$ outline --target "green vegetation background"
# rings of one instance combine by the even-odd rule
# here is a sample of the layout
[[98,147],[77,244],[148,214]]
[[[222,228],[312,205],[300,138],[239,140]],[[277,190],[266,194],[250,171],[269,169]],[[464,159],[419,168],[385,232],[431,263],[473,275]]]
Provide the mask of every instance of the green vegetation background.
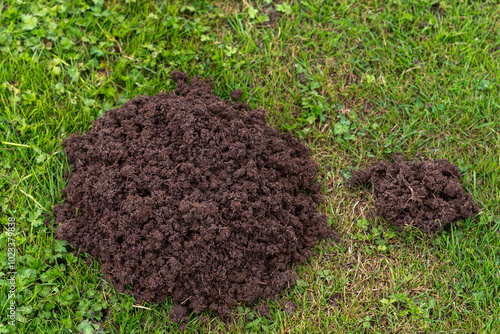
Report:
[[[170,91],[174,86],[168,75],[173,69],[213,78],[215,93],[226,99],[232,89],[243,89],[243,99],[255,108],[267,109],[269,124],[303,139],[311,148],[315,159],[320,163],[325,195],[323,210],[343,239],[342,243],[322,242],[311,262],[296,268],[299,278],[297,285],[273,301],[259,301],[257,305],[269,304],[270,316],[262,318],[254,305],[242,305],[234,310],[234,319],[225,324],[207,314],[203,317],[192,315],[185,328],[188,332],[399,333],[494,333],[500,331],[500,178],[500,79],[500,5],[498,1],[406,1],[402,0],[322,1],[209,1],[0,0],[0,198],[2,230],[6,231],[8,215],[17,218],[17,330],[7,326],[7,235],[0,235],[0,333],[162,333],[179,331],[179,327],[168,320],[171,303],[137,305],[131,296],[115,294],[111,285],[104,280],[97,261],[86,256],[75,257],[69,247],[53,238],[54,230],[43,225],[44,215],[62,200],[63,174],[69,168],[60,143],[70,134],[88,132],[94,119],[136,95]],[[397,234],[385,221],[367,216],[374,202],[370,190],[351,191],[344,186],[353,168],[365,167],[378,160],[389,158],[397,150],[414,159],[446,158],[459,166],[466,190],[472,193],[482,213],[437,235],[425,235],[414,229]]]

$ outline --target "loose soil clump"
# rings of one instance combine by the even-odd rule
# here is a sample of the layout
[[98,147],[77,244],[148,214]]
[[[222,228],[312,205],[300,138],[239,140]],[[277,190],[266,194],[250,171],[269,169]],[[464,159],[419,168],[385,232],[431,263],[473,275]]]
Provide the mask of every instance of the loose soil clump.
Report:
[[275,296],[282,290],[294,284],[295,275],[288,266],[307,260],[317,240],[339,236],[328,227],[326,217],[318,212],[317,205],[320,201],[320,185],[316,180],[317,165],[309,156],[309,149],[289,134],[285,135],[266,125],[264,110],[250,110],[247,104],[222,101],[212,93],[211,84],[197,77],[186,83],[187,75],[175,71],[172,76],[177,82],[177,89],[171,93],[137,97],[97,119],[89,133],[81,135],[71,135],[63,143],[73,169],[66,187],[64,203],[54,209],[58,228],[56,237],[101,260],[104,273],[120,294],[130,289],[138,302],[164,301],[168,295],[181,304],[175,307],[171,319],[178,321],[186,317],[185,306],[198,313],[208,308],[220,316],[226,316],[237,301],[248,302]]
[[393,162],[380,162],[368,169],[356,171],[350,181],[351,186],[356,186],[362,184],[372,184],[376,198],[375,207],[375,213],[385,219],[400,230],[405,226],[410,225],[414,226],[425,232],[434,232],[442,230],[444,226],[472,216],[478,212],[478,208],[474,203],[470,194],[465,193],[461,184],[461,175],[457,166],[444,159],[418,163],[405,160],[402,155],[396,154]]

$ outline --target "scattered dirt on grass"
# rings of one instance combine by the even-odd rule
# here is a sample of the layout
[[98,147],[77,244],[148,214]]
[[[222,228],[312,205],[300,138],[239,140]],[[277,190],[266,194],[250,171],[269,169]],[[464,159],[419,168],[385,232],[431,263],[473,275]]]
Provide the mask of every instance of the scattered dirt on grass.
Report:
[[333,306],[337,306],[339,302],[342,298],[342,294],[338,293],[335,293],[329,296],[328,301],[329,305]]
[[181,304],[174,307],[171,316],[174,321],[181,321],[189,310],[199,313],[208,308],[224,318],[237,301],[248,302],[276,296],[281,290],[293,286],[296,276],[288,266],[307,260],[317,240],[332,237],[338,240],[338,235],[328,227],[325,216],[317,211],[317,205],[321,200],[320,185],[316,180],[317,165],[309,156],[309,149],[289,134],[285,135],[266,125],[264,110],[250,110],[246,104],[223,101],[213,95],[210,83],[197,77],[186,83],[187,75],[176,71],[172,75],[178,85],[174,93],[137,97],[97,119],[89,133],[82,135],[72,135],[63,142],[72,170],[66,189],[64,203],[55,208],[57,237],[101,260],[104,273],[120,294],[130,289],[138,302],[150,301],[163,302],[168,295]]
[[170,320],[176,323],[180,323],[188,317],[188,311],[186,307],[179,305],[173,305],[170,312],[169,317]]
[[374,109],[374,105],[369,102],[366,102],[363,107],[363,112],[364,116],[367,116],[371,114],[373,109]]
[[438,2],[435,2],[431,7],[431,11],[434,15],[435,14],[439,13],[440,16],[444,17],[447,13],[446,9]]
[[422,29],[428,26],[429,26],[429,25],[428,21],[426,21],[422,22],[419,26],[421,30]]
[[258,307],[258,311],[262,317],[266,317],[270,316],[270,311],[269,306],[264,304]]
[[304,73],[299,73],[296,75],[298,80],[302,85],[306,85],[308,82],[309,81],[307,75]]
[[356,186],[362,184],[372,184],[376,198],[375,209],[375,214],[384,218],[400,230],[407,225],[415,226],[425,232],[434,232],[442,230],[445,225],[473,216],[479,211],[474,203],[470,194],[465,193],[461,184],[461,175],[457,166],[444,159],[418,163],[405,160],[401,154],[396,154],[393,162],[381,162],[376,164],[369,169],[355,172],[350,181],[351,186]]
[[[261,24],[265,27],[274,27],[279,20],[281,15],[277,12],[276,7],[274,4],[266,6],[263,9],[264,14],[268,16],[269,20],[268,21]],[[278,2],[275,4],[279,4],[282,2]]]

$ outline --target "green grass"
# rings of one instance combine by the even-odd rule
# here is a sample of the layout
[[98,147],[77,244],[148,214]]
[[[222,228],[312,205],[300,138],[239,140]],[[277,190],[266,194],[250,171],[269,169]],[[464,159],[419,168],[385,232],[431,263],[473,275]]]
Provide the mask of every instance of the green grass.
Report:
[[[233,320],[225,324],[205,313],[206,319],[191,314],[187,332],[402,333],[500,333],[500,71],[500,7],[497,1],[350,1],[288,0],[278,6],[269,1],[204,2],[119,0],[0,1],[0,199],[2,228],[6,231],[8,215],[17,219],[17,330],[7,326],[7,233],[0,235],[0,261],[2,284],[0,291],[0,333],[165,333],[179,330],[168,318],[171,303],[137,305],[131,296],[115,294],[113,287],[104,280],[97,261],[83,255],[75,257],[42,221],[60,200],[68,165],[60,143],[70,134],[88,132],[94,119],[136,95],[170,91],[175,85],[168,75],[173,69],[214,79],[216,93],[226,99],[232,89],[241,88],[250,106],[268,110],[268,124],[301,138],[311,147],[315,159],[320,163],[325,196],[322,208],[343,240],[338,244],[326,241],[317,246],[315,258],[297,268],[299,283],[274,301],[259,301],[270,306],[271,316],[261,318],[253,305],[242,305],[233,311]],[[464,176],[464,185],[481,208],[481,214],[435,235],[425,235],[415,229],[397,233],[385,221],[367,216],[373,205],[372,192],[347,189],[345,182],[354,168],[365,167],[398,151],[414,159],[446,158],[458,165]],[[264,22],[275,7],[281,19],[272,24]]]

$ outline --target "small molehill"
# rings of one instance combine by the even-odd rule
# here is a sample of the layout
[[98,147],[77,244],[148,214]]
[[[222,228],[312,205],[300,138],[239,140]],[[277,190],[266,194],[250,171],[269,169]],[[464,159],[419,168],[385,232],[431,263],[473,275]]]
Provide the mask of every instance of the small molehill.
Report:
[[[210,83],[194,77],[188,85],[186,75],[176,71],[172,76],[177,82],[177,89],[171,93],[137,97],[97,119],[89,133],[82,135],[72,135],[63,142],[72,170],[66,189],[64,202],[54,210],[58,227],[57,237],[101,260],[104,273],[113,283],[118,292],[131,291],[138,302],[149,301],[163,302],[168,296],[181,305],[174,306],[170,319],[180,321],[188,316],[187,307],[197,313],[209,309],[221,316],[226,316],[237,302],[252,302],[259,298],[274,297],[282,290],[293,285],[296,277],[290,268],[291,264],[306,261],[319,238],[339,237],[328,227],[326,217],[316,209],[320,199],[320,185],[316,180],[317,165],[309,156],[309,149],[289,134],[283,135],[266,124],[264,110],[250,110],[247,104],[222,101],[213,94]],[[240,97],[241,91],[231,94],[235,100]]]
[[474,203],[470,194],[465,193],[461,184],[461,175],[457,166],[443,159],[421,163],[406,161],[402,155],[396,154],[393,162],[380,162],[368,169],[356,171],[350,181],[351,186],[356,186],[362,184],[372,184],[376,198],[375,207],[375,214],[384,218],[399,230],[408,225],[414,226],[425,232],[434,232],[442,230],[446,225],[472,216],[478,212],[478,208]]

